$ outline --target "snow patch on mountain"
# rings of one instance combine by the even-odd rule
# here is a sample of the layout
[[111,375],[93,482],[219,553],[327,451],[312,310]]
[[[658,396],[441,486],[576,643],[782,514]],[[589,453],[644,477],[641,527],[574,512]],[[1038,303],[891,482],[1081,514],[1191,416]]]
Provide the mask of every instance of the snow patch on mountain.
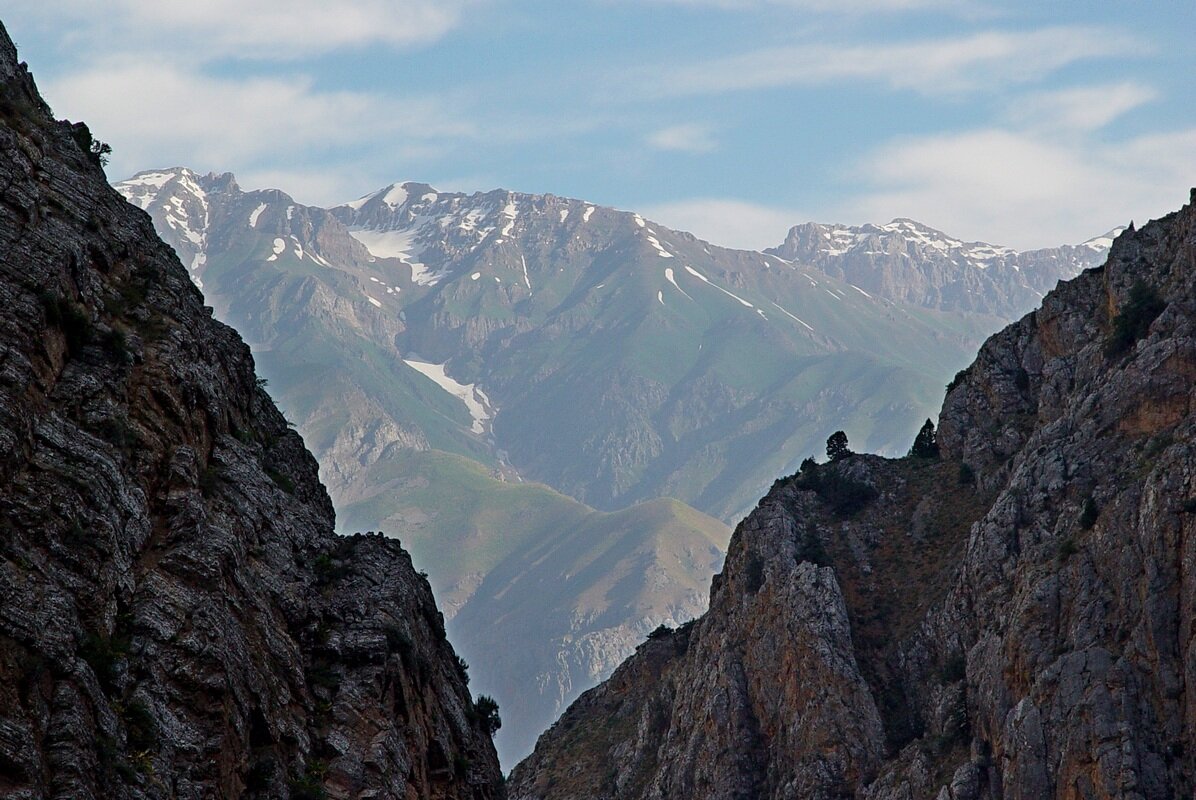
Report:
[[666,268],[664,271],[664,275],[667,281],[673,285],[679,292],[691,300],[693,299],[685,290],[680,287],[675,278],[674,272],[672,268]]
[[402,359],[405,363],[433,381],[445,391],[463,402],[473,419],[471,430],[477,434],[485,433],[489,423],[493,418],[494,414],[491,402],[485,393],[474,384],[462,384],[448,376],[445,370],[446,364],[436,364],[413,359]]
[[647,237],[648,242],[651,244],[661,258],[674,258],[673,254],[664,249],[657,237],[650,233]]
[[349,228],[350,235],[362,244],[376,258],[395,258],[411,268],[411,278],[414,283],[424,286],[435,286],[446,274],[435,270],[416,260],[425,248],[416,242],[419,227],[395,230],[381,230],[370,228]]
[[687,264],[684,269],[692,275],[698,278],[706,284],[731,297],[746,307],[754,309],[755,307],[752,303],[725,289],[712,282],[705,276]]
[[787,316],[800,324],[813,333],[814,328],[804,321],[793,314],[783,307],[773,301],[771,304]]
[[523,277],[527,288],[531,291],[532,287],[529,276],[525,257],[521,253],[520,257],[522,268]]
[[1080,246],[1099,251],[1107,250],[1111,247],[1114,240],[1127,229],[1123,226],[1120,226],[1100,236],[1084,241]]

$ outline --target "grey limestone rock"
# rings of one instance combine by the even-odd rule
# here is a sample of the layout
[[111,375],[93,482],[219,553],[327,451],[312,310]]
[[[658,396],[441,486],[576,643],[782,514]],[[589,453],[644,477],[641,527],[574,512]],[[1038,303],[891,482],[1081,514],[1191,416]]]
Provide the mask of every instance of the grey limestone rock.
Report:
[[15,798],[269,797],[491,798],[503,792],[494,749],[476,713],[429,589],[397,542],[370,535],[335,537],[332,508],[311,456],[256,381],[250,351],[232,330],[214,320],[174,253],[156,237],[150,219],[109,187],[76,128],[53,120],[0,27],[0,526],[0,795]]

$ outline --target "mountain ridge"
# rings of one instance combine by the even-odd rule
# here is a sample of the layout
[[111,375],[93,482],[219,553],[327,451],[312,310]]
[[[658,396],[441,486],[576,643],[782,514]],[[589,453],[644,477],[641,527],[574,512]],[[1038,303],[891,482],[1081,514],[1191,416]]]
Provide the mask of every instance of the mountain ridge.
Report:
[[[394,185],[328,212],[287,202],[254,218],[255,230],[267,226],[280,234],[260,258],[303,261],[318,295],[328,269],[312,259],[314,236],[332,215],[361,232],[363,220],[387,243],[370,256],[353,237],[337,236],[339,264],[357,285],[333,289],[349,324],[374,328],[373,336],[441,364],[461,383],[479,385],[500,402],[494,428],[499,447],[518,470],[606,511],[648,497],[686,492],[679,498],[726,519],[734,517],[771,478],[733,474],[682,477],[674,471],[693,449],[712,448],[711,459],[729,459],[727,431],[691,426],[680,407],[715,389],[725,395],[718,402],[729,414],[762,392],[795,391],[758,382],[745,388],[741,353],[750,339],[807,371],[816,364],[809,356],[849,353],[882,370],[889,362],[912,377],[932,357],[944,382],[982,331],[998,325],[983,314],[964,316],[877,299],[844,282],[793,267],[764,254],[727,250],[651,223],[634,213],[609,210],[580,201],[499,191],[472,195],[423,192],[390,206],[381,201]],[[575,424],[548,431],[541,424],[555,417],[536,405],[552,390],[530,359],[561,359],[567,355],[577,363],[594,362],[637,397],[629,423],[618,422],[600,403],[584,410],[604,426],[588,438],[576,439]],[[877,447],[898,447],[890,426],[859,407],[861,398],[833,404],[838,424]],[[266,298],[248,299],[241,285],[225,314],[254,341],[270,341],[267,322],[256,319]],[[813,435],[785,444],[777,469],[791,468],[814,448]],[[614,361],[593,349],[593,336],[627,337],[627,354]],[[441,439],[434,447],[486,460],[476,439],[451,443]],[[647,340],[664,335],[683,359],[669,359]],[[920,410],[898,412],[905,424],[915,428],[925,400],[902,397]],[[242,194],[237,213],[252,217],[260,203]],[[282,211],[301,215],[305,232],[287,227]],[[197,248],[175,231],[184,262]],[[610,389],[594,386],[588,395],[601,399]],[[756,418],[777,417],[761,408]],[[172,232],[168,212],[162,230]],[[237,282],[249,276],[238,266]]]
[[1011,320],[1042,297],[1060,278],[1068,278],[1097,263],[1123,228],[1117,228],[1079,244],[1019,251],[982,242],[965,242],[909,218],[897,218],[884,225],[867,224],[856,226],[810,223],[792,227],[782,245],[765,251],[785,258],[803,260],[865,289],[894,300],[902,299],[928,307],[993,313]]
[[1194,644],[1196,587],[1188,574],[1196,433],[1190,390],[1196,370],[1196,194],[1179,212],[1118,236],[1105,263],[1061,284],[1035,310],[990,338],[945,393],[937,436],[938,453],[894,459],[850,453],[779,480],[733,536],[724,570],[711,583],[711,610],[692,624],[659,634],[567,711],[511,775],[512,798],[855,797],[871,800],[1137,797],[1152,800],[1189,795],[1196,785],[1196,757],[1186,745],[1196,728],[1186,690]]

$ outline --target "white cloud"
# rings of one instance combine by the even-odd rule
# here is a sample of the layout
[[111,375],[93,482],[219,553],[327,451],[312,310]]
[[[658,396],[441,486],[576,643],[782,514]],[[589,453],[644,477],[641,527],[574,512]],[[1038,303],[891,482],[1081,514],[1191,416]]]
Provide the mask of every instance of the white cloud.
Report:
[[1099,129],[1126,113],[1157,98],[1158,94],[1152,87],[1136,82],[1125,82],[1034,93],[1020,97],[1010,107],[1008,117],[1015,123],[1026,127],[1052,129],[1057,128],[1085,131]]
[[963,36],[894,44],[882,43],[842,45],[815,43],[757,49],[747,53],[654,71],[642,79],[648,93],[657,96],[683,96],[791,86],[806,86],[848,81],[870,81],[931,95],[986,90],[1035,81],[1061,68],[1081,60],[1141,54],[1146,46],[1129,35],[1092,27],[1056,27],[1024,32],[989,31]]
[[844,216],[860,220],[885,220],[898,216],[912,217],[957,236],[1025,248],[1081,241],[1134,218],[1139,224],[1176,208],[1185,201],[1196,170],[1196,128],[1108,143],[1077,137],[1047,137],[1038,133],[992,128],[953,134],[945,134],[891,143],[873,152],[859,167],[856,177],[874,188],[845,205]]
[[658,2],[681,6],[709,7],[727,10],[751,10],[771,6],[790,8],[806,11],[849,13],[895,11],[906,11],[931,8],[938,9],[953,9],[970,13],[976,9],[977,4],[968,0],[655,0]]
[[293,59],[350,46],[370,45],[405,46],[435,41],[459,24],[466,9],[480,0],[340,0],[334,3],[318,0],[206,0],[199,2],[178,2],[159,0],[114,0],[101,12],[96,12],[94,0],[63,0],[21,13],[26,20],[44,19],[61,24],[65,15],[74,15],[76,24],[87,22],[86,30],[68,30],[73,37],[99,45],[110,51],[118,47],[126,52],[159,48],[176,52],[185,49],[202,58],[225,56]]
[[694,198],[681,201],[650,206],[640,211],[644,216],[675,229],[687,231],[721,246],[757,250],[780,245],[790,227],[809,218],[804,212],[723,198]]
[[647,136],[647,143],[657,149],[698,154],[712,152],[717,148],[717,143],[710,128],[704,125],[691,123],[672,126],[660,129]]
[[449,114],[440,100],[417,97],[402,99],[361,92],[316,90],[310,80],[295,77],[236,80],[199,75],[166,66],[126,60],[102,63],[87,72],[69,74],[42,87],[50,102],[76,119],[86,119],[96,135],[114,146],[110,174],[119,177],[140,169],[178,165],[267,174],[274,169],[295,173],[304,162],[324,162],[324,174],[334,177],[348,154],[356,163],[372,150],[393,157],[425,158],[442,152],[451,140],[472,137],[475,129]]

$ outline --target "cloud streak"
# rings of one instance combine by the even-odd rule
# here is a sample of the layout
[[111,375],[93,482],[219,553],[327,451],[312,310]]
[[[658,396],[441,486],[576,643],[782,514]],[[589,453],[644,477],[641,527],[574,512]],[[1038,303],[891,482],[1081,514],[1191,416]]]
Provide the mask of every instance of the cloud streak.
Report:
[[[55,4],[54,15],[73,15],[77,22],[87,22],[88,32],[73,35],[111,49],[115,41],[124,52],[160,49],[186,49],[195,58],[207,60],[224,56],[292,60],[347,47],[377,44],[401,48],[435,41],[460,24],[464,10],[482,0],[344,0],[334,3],[317,0],[204,0],[200,2],[164,2],[160,0],[115,0],[99,14],[92,0],[64,0]],[[25,12],[27,16],[38,17],[39,12]]]
[[709,153],[717,149],[717,143],[709,126],[693,123],[662,128],[650,134],[647,138],[648,144],[655,149],[696,154]]
[[687,96],[786,87],[814,86],[846,82],[872,81],[893,89],[910,90],[928,95],[953,94],[1034,82],[1065,66],[1081,61],[1142,54],[1147,47],[1133,36],[1091,27],[1055,27],[1025,32],[986,31],[965,36],[898,43],[847,44],[809,43],[767,48],[686,65],[665,67],[644,76],[642,82],[650,96]]
[[995,128],[985,128],[961,133],[937,135],[896,142],[878,148],[859,164],[855,177],[872,188],[844,206],[847,217],[862,220],[884,220],[897,216],[910,216],[964,238],[981,239],[1022,248],[1049,246],[1067,242],[1080,242],[1135,217],[1139,221],[1163,214],[1185,201],[1192,174],[1196,174],[1196,127],[1105,144],[1080,137],[1047,137],[1038,133]]
[[476,136],[472,125],[453,116],[442,100],[424,97],[399,98],[363,92],[317,90],[310,79],[293,77],[234,80],[202,75],[166,65],[150,65],[136,59],[101,63],[85,72],[70,74],[46,83],[45,94],[60,108],[69,109],[72,117],[86,119],[96,133],[115,147],[110,173],[118,176],[151,166],[185,165],[203,169],[267,170],[270,163],[288,162],[292,170],[304,162],[327,161],[326,172],[335,172],[345,152],[357,158],[385,147],[387,157],[435,155],[449,141]]
[[1017,98],[1010,106],[1008,116],[1015,125],[1029,128],[1087,131],[1097,130],[1136,108],[1158,98],[1158,93],[1154,88],[1138,82],[1125,81],[1117,83],[1033,93]]
[[690,232],[706,240],[721,246],[745,249],[762,249],[779,245],[790,227],[809,218],[806,214],[794,209],[780,208],[733,199],[706,197],[656,205],[642,209],[642,213],[649,218],[675,229]]
[[751,11],[769,7],[778,7],[804,11],[839,13],[890,12],[900,12],[927,9],[953,9],[966,12],[975,11],[976,5],[966,0],[654,0],[658,3],[679,6],[716,8],[731,11]]

